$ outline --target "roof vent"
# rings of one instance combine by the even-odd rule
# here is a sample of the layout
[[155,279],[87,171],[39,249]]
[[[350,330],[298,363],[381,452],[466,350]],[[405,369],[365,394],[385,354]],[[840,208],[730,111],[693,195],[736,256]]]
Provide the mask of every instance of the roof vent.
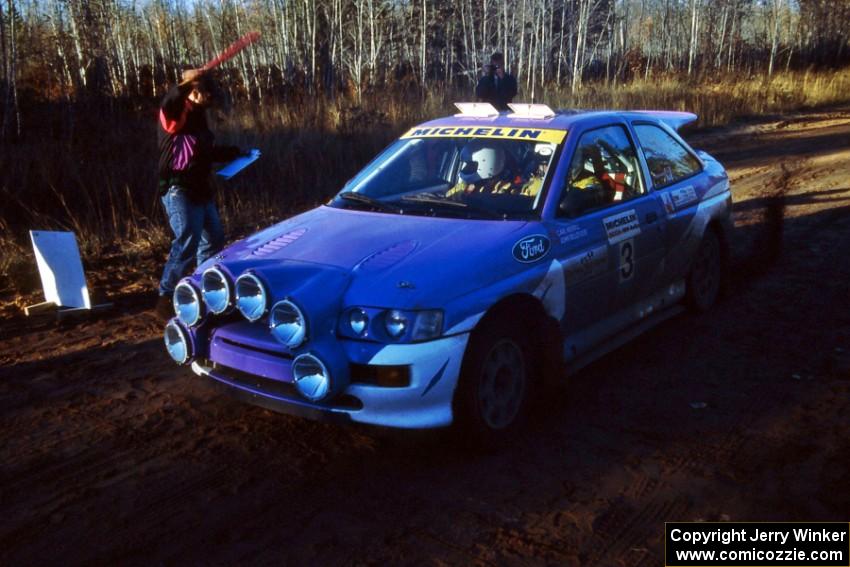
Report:
[[555,116],[555,112],[547,105],[543,104],[525,103],[509,103],[508,105],[513,112],[507,116],[511,118],[549,119]]
[[498,111],[492,104],[484,102],[456,102],[455,105],[460,111],[461,113],[454,115],[458,117],[473,117],[482,118],[495,117],[499,115]]

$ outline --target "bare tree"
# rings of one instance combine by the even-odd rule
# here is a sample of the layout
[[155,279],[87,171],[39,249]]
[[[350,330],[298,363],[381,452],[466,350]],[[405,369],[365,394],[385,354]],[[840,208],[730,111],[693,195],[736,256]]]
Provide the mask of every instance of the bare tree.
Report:
[[[263,42],[224,65],[225,71],[241,79],[245,96],[264,98],[266,92],[305,87],[350,88],[356,93],[410,76],[424,89],[438,82],[470,84],[477,79],[483,58],[496,49],[504,52],[509,67],[529,94],[549,85],[564,85],[577,92],[585,80],[621,81],[637,75],[647,79],[656,71],[694,75],[713,71],[734,72],[761,70],[770,76],[782,63],[787,68],[815,65],[835,66],[849,62],[847,30],[850,26],[850,3],[843,0],[466,0],[196,0],[90,0],[4,0],[3,5],[3,76],[4,108],[14,102],[19,81],[43,75],[56,66],[51,79],[67,97],[89,90],[93,69],[105,69],[109,94],[116,96],[153,96],[178,78],[180,66],[201,63],[240,34],[256,28],[263,33]],[[13,125],[12,114],[3,120]]]

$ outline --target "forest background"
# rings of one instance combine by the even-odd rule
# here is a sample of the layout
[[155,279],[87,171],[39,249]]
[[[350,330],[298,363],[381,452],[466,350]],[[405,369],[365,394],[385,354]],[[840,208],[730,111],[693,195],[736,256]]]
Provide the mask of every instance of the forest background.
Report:
[[213,117],[220,142],[262,148],[263,159],[220,190],[221,210],[233,237],[322,203],[394,137],[417,121],[451,112],[453,101],[472,99],[475,82],[493,50],[502,51],[521,88],[517,101],[543,102],[557,108],[648,108],[686,110],[699,114],[701,127],[725,124],[737,118],[850,100],[849,1],[843,0],[222,0],[0,0],[0,288],[13,284],[32,262],[27,240],[28,228],[74,230],[89,263],[107,255],[131,263],[141,255],[163,255],[170,237],[156,194],[156,111],[159,99],[187,66],[199,66],[250,29],[261,31],[262,39],[220,68],[227,99]]

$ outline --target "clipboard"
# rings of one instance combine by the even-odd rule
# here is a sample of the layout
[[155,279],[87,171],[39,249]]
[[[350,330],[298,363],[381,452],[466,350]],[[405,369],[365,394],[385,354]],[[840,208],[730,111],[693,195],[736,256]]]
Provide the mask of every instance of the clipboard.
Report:
[[255,148],[251,150],[247,156],[240,156],[217,171],[216,175],[228,180],[257,160],[261,154],[260,150]]

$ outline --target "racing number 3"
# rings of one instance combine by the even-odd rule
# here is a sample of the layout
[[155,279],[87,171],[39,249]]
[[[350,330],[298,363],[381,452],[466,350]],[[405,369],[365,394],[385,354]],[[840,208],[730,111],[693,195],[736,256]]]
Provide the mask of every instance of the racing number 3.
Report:
[[634,255],[634,249],[633,238],[620,242],[619,251],[619,278],[621,283],[628,281],[633,277],[635,268]]

